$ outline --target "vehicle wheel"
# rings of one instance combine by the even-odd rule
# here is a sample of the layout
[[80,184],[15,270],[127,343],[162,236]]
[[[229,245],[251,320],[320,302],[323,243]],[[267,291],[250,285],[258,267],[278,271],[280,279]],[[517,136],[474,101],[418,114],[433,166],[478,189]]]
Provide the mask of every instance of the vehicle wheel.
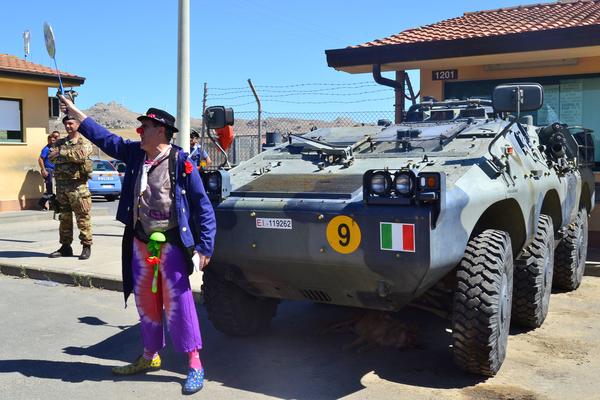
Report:
[[552,286],[554,259],[554,232],[551,218],[546,215],[540,215],[538,220],[537,231],[532,243],[526,249],[523,257],[514,264],[514,288],[512,308],[512,320],[522,326],[532,328],[540,327],[547,316]]
[[576,290],[580,285],[584,275],[588,241],[588,224],[587,211],[584,207],[578,213],[574,221],[568,225],[566,235],[561,241],[556,249],[555,256],[554,287],[561,290],[570,291]]
[[105,198],[108,202],[111,202],[116,200],[117,196],[115,195],[106,195]]
[[210,267],[203,273],[203,294],[208,316],[215,328],[224,333],[235,336],[248,336],[259,332],[267,328],[275,315],[279,300],[274,299],[257,297],[248,293],[233,283],[226,280],[218,274],[212,271]]
[[492,229],[483,232],[470,240],[457,271],[457,285],[453,302],[453,340],[454,362],[458,367],[471,373],[492,376],[499,370],[505,358],[510,325],[513,284],[513,257],[510,237],[506,232]]

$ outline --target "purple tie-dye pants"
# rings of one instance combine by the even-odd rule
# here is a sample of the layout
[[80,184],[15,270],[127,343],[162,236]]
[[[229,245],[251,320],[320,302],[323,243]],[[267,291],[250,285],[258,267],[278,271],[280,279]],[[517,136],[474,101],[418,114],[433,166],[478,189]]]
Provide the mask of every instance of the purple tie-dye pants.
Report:
[[187,353],[202,348],[202,344],[199,323],[188,274],[186,256],[183,250],[177,246],[170,243],[165,243],[162,248],[158,279],[158,293],[152,293],[153,267],[145,261],[149,255],[145,243],[135,238],[133,245],[133,254],[132,263],[135,301],[140,318],[142,337],[145,350],[152,352],[159,352],[165,345],[165,341],[163,325],[163,309],[167,322],[167,327],[176,351]]

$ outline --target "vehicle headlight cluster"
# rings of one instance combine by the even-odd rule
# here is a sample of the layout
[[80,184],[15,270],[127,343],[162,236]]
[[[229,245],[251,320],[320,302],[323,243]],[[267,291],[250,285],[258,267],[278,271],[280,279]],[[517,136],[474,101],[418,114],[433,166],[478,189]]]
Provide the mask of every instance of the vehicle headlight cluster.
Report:
[[393,171],[387,170],[371,170],[366,172],[363,177],[363,185],[364,197],[367,202],[376,203],[392,203],[425,202],[434,201],[439,199],[441,184],[441,174],[437,173],[419,173],[417,176],[413,171],[404,169]]
[[210,173],[207,178],[207,187],[206,189],[212,192],[213,191],[218,191],[221,183],[221,178],[220,174],[216,173]]
[[401,195],[406,195],[410,194],[413,188],[413,180],[409,174],[403,173],[397,173],[394,180],[394,184],[395,192]]
[[377,171],[370,174],[366,179],[369,182],[365,182],[370,189],[370,192],[378,196],[384,197],[396,195],[400,195],[405,196],[410,195],[414,187],[414,178],[410,172],[401,172],[391,173],[387,171]]
[[210,200],[214,202],[220,202],[230,194],[231,186],[228,171],[220,170],[202,170],[201,176],[205,190]]
[[377,195],[382,196],[386,195],[390,190],[392,183],[390,175],[384,172],[377,172],[372,175],[370,182],[371,191]]

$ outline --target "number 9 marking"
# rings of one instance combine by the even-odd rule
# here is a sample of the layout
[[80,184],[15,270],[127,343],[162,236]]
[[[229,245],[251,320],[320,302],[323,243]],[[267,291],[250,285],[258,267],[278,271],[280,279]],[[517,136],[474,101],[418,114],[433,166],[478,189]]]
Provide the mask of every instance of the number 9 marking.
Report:
[[337,252],[343,254],[349,254],[355,251],[359,247],[361,240],[361,233],[359,225],[349,216],[340,215],[333,218],[328,224],[326,230],[326,234],[329,245]]

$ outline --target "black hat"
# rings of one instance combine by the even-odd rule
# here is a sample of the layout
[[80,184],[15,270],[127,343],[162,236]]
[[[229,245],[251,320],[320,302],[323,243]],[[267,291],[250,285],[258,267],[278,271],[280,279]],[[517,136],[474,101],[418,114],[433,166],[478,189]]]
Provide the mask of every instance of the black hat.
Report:
[[174,126],[175,122],[175,117],[163,110],[155,108],[149,108],[145,115],[140,116],[136,119],[139,121],[146,119],[152,120],[168,128],[172,133],[178,132],[178,129]]
[[196,130],[192,129],[190,132],[190,137],[193,138],[199,138],[200,136],[198,132]]

